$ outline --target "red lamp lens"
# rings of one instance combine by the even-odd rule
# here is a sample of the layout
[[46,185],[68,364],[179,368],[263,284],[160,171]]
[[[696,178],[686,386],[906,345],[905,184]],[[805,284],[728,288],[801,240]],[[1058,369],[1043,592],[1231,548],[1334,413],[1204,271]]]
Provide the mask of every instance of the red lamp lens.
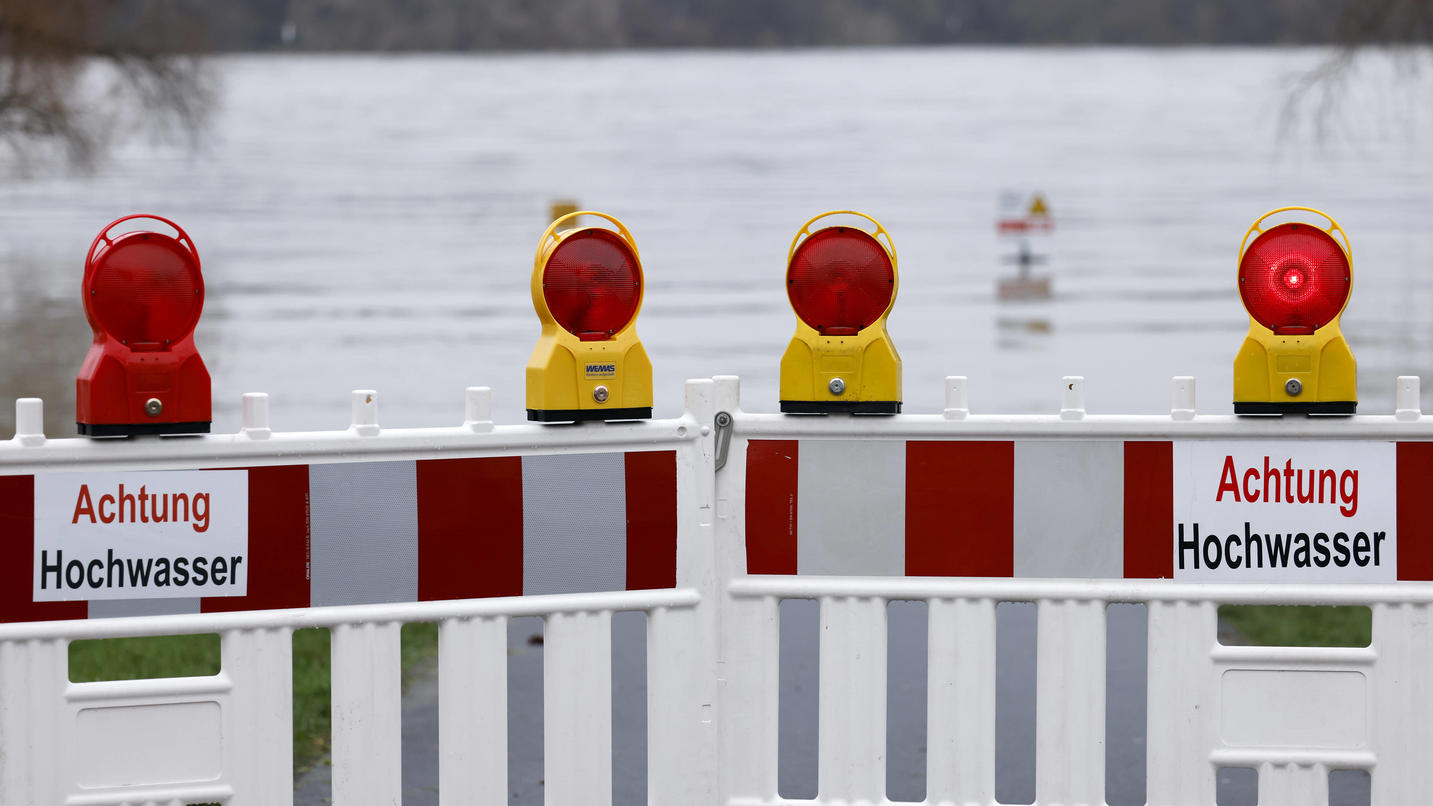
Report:
[[890,305],[894,291],[895,273],[889,254],[873,236],[862,230],[846,227],[830,227],[814,233],[798,246],[791,260],[787,277],[789,299],[798,317],[823,335],[838,336],[854,335],[875,322]]
[[102,254],[87,285],[88,299],[96,324],[112,337],[119,339],[134,350],[159,349],[188,335],[197,323],[202,307],[202,282],[192,255],[183,245],[171,238],[150,233],[134,233],[119,238]]
[[1305,224],[1287,223],[1270,229],[1258,236],[1245,252],[1239,269],[1240,293],[1245,307],[1256,321],[1280,335],[1311,334],[1335,318],[1344,306],[1351,288],[1351,275],[1347,257],[1333,237],[1319,228]]
[[585,341],[606,340],[628,324],[635,315],[640,301],[641,279],[636,257],[625,241],[609,230],[594,228],[575,232],[562,240],[547,260],[543,274],[543,295],[549,309],[559,326]]

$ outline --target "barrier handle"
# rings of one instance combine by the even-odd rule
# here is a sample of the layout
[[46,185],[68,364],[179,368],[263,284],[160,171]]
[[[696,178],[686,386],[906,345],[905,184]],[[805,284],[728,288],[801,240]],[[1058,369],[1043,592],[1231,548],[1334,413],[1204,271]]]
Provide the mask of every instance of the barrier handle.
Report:
[[542,268],[545,256],[550,254],[549,241],[554,245],[560,240],[556,233],[562,223],[584,216],[594,216],[605,220],[613,226],[617,235],[628,245],[640,268],[640,255],[633,236],[621,221],[609,214],[588,210],[581,210],[566,214],[554,220],[546,229],[541,236],[535,256],[534,269],[538,271]]
[[110,232],[120,224],[133,220],[148,220],[160,222],[173,229],[177,234],[177,238],[163,233],[150,233],[168,237],[182,244],[192,257],[196,271],[200,266],[200,260],[195,246],[185,230],[174,222],[161,216],[150,214],[132,214],[115,220],[103,228],[93,241],[86,255],[85,266],[85,274],[90,275],[98,258],[105,250],[98,249],[102,241],[107,249],[119,238],[108,238]]
[[849,210],[833,210],[818,215],[808,220],[799,230],[793,240],[788,251],[788,259],[787,263],[789,267],[797,248],[804,239],[809,237],[813,234],[812,227],[816,222],[828,217],[839,215],[851,215],[868,221],[874,227],[874,231],[869,234],[884,248],[895,267],[897,260],[895,248],[891,236],[878,221],[871,216],[857,211]]
[[1342,250],[1351,268],[1352,264],[1351,248],[1345,232],[1333,217],[1319,209],[1303,206],[1286,206],[1271,210],[1262,215],[1250,226],[1240,244],[1236,266],[1242,265],[1242,261],[1253,236],[1262,235],[1266,230],[1260,226],[1269,218],[1280,213],[1295,211],[1312,213],[1328,221],[1329,225],[1325,227],[1314,224],[1331,236]]

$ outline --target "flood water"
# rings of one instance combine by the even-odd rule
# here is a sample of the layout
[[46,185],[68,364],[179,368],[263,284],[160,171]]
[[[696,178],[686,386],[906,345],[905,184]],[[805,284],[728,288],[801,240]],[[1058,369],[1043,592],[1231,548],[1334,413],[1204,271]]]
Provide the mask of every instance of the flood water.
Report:
[[[378,388],[385,426],[460,423],[464,385],[491,385],[500,422],[523,417],[523,367],[538,331],[527,281],[550,201],[566,197],[622,217],[637,238],[649,284],[638,328],[653,361],[657,416],[679,413],[683,378],[741,374],[747,410],[775,410],[777,361],[795,326],[781,286],[787,245],[806,217],[837,207],[872,213],[895,237],[902,281],[889,329],[904,361],[906,411],[939,411],[944,375],[969,375],[972,408],[985,412],[1056,411],[1060,375],[1085,375],[1091,412],[1167,411],[1171,375],[1197,375],[1201,411],[1229,412],[1231,361],[1248,323],[1232,283],[1239,239],[1258,213],[1290,203],[1325,208],[1345,226],[1355,255],[1355,288],[1343,321],[1360,366],[1362,411],[1390,410],[1394,375],[1433,367],[1433,228],[1428,227],[1433,161],[1425,83],[1376,61],[1355,76],[1317,139],[1311,108],[1280,126],[1293,79],[1325,57],[1317,50],[917,50],[480,57],[247,57],[222,60],[223,103],[198,151],[137,139],[115,151],[96,176],[76,177],[42,164],[0,184],[0,247],[5,317],[45,333],[45,320],[76,301],[84,251],[102,224],[137,210],[175,217],[197,241],[209,292],[197,339],[214,377],[215,431],[236,430],[242,392],[270,392],[276,429],[346,427],[350,388]],[[994,279],[1015,247],[993,231],[1001,192],[1045,192],[1058,229],[1035,244],[1055,282],[1051,302],[997,305]],[[86,348],[84,324],[23,342],[48,355],[67,384]],[[0,397],[67,389],[8,370]]]
[[[1328,56],[1319,50],[913,49],[903,50],[444,57],[236,57],[218,61],[223,101],[198,149],[138,138],[118,146],[93,177],[46,164],[4,165],[0,201],[0,436],[7,435],[15,396],[46,396],[50,434],[73,433],[73,379],[90,337],[77,303],[84,252],[101,225],[132,211],[172,216],[191,233],[203,259],[208,298],[197,339],[214,379],[214,431],[236,431],[242,392],[268,391],[277,430],[345,428],[351,388],[379,389],[384,426],[456,425],[465,385],[491,385],[499,422],[523,419],[523,367],[539,330],[528,293],[533,254],[551,201],[568,197],[623,218],[640,246],[648,287],[638,328],[653,362],[656,416],[680,413],[683,378],[740,374],[746,410],[775,411],[778,359],[795,326],[782,285],[786,250],[800,223],[824,209],[858,209],[881,219],[899,250],[900,291],[889,329],[904,362],[906,412],[940,411],[944,375],[969,376],[971,408],[983,412],[1055,412],[1061,375],[1084,375],[1093,413],[1167,412],[1171,375],[1196,375],[1201,412],[1230,412],[1231,362],[1248,324],[1234,286],[1236,248],[1247,227],[1264,211],[1291,203],[1327,209],[1349,233],[1356,276],[1343,327],[1360,365],[1360,411],[1391,412],[1394,377],[1433,369],[1433,146],[1428,81],[1375,58],[1350,76],[1325,117],[1311,104],[1286,112],[1295,80]],[[1057,230],[1033,243],[1054,283],[1050,301],[998,303],[994,287],[1016,246],[993,229],[1003,192],[1046,194]],[[1140,802],[1143,772],[1115,772],[1111,802]],[[920,758],[917,731],[892,731],[915,742],[892,758]],[[1119,647],[1139,655],[1140,615]]]

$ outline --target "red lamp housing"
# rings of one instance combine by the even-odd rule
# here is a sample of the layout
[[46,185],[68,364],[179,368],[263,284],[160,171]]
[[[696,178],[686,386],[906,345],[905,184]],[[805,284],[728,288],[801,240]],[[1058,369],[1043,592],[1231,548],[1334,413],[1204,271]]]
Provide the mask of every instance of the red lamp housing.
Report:
[[[79,433],[92,437],[208,433],[212,420],[211,379],[194,343],[193,332],[203,308],[204,290],[199,256],[188,234],[172,221],[153,215],[131,215],[112,222],[96,237],[87,254],[82,285],[84,308],[95,337],[77,377],[76,418]],[[111,238],[109,233],[122,223],[140,219],[159,222],[173,229],[178,236],[143,230],[129,231]]]
[[1239,288],[1243,303],[1253,318],[1276,335],[1310,335],[1334,319],[1344,308],[1351,291],[1350,263],[1345,252],[1329,233],[1308,224],[1285,223],[1263,232],[1246,248],[1239,267]]
[[548,258],[542,277],[544,299],[557,324],[583,341],[609,340],[635,317],[641,297],[641,278],[633,250],[618,234],[606,229],[592,228],[576,232],[563,239]]
[[824,336],[854,336],[876,321],[890,307],[895,288],[894,266],[886,249],[870,233],[850,227],[832,226],[814,233],[797,247],[789,263],[788,278],[788,297],[797,317]]

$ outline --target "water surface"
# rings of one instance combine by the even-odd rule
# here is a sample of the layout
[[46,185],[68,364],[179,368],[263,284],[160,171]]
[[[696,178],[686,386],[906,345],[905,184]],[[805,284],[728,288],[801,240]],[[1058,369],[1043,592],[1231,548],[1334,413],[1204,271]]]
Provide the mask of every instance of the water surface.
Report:
[[[902,284],[889,329],[904,360],[907,411],[939,411],[943,375],[969,375],[974,409],[1007,412],[1055,411],[1060,375],[1085,374],[1092,412],[1167,411],[1170,375],[1198,375],[1201,411],[1230,411],[1230,365],[1247,323],[1232,283],[1237,242],[1258,213],[1287,203],[1323,207],[1338,217],[1352,239],[1357,274],[1345,326],[1361,368],[1363,410],[1389,410],[1394,376],[1433,366],[1433,228],[1426,227],[1433,163],[1417,78],[1393,79],[1377,64],[1357,74],[1319,141],[1307,113],[1280,127],[1291,80],[1325,57],[1318,50],[912,49],[906,50],[443,57],[235,57],[219,61],[226,91],[211,134],[197,152],[138,139],[117,150],[94,177],[36,165],[0,184],[0,243],[6,327],[23,337],[76,299],[84,250],[100,226],[121,214],[145,210],[174,217],[194,236],[203,257],[209,300],[197,337],[214,377],[215,431],[235,430],[243,391],[270,392],[276,429],[340,428],[348,423],[348,389],[378,388],[386,426],[458,423],[464,385],[492,385],[500,421],[522,418],[524,365],[539,328],[528,296],[532,257],[550,200],[566,197],[622,217],[639,241],[649,285],[638,329],[654,362],[657,415],[678,413],[683,378],[741,374],[746,409],[774,411],[778,358],[795,327],[781,287],[787,246],[801,222],[823,209],[855,208],[879,217],[896,239]],[[1038,244],[1056,281],[1053,301],[997,305],[993,285],[1013,247],[992,228],[1002,190],[1046,192],[1058,231]],[[67,388],[89,339],[83,324],[62,339],[20,338],[50,356],[60,383],[0,374],[0,398]]]

